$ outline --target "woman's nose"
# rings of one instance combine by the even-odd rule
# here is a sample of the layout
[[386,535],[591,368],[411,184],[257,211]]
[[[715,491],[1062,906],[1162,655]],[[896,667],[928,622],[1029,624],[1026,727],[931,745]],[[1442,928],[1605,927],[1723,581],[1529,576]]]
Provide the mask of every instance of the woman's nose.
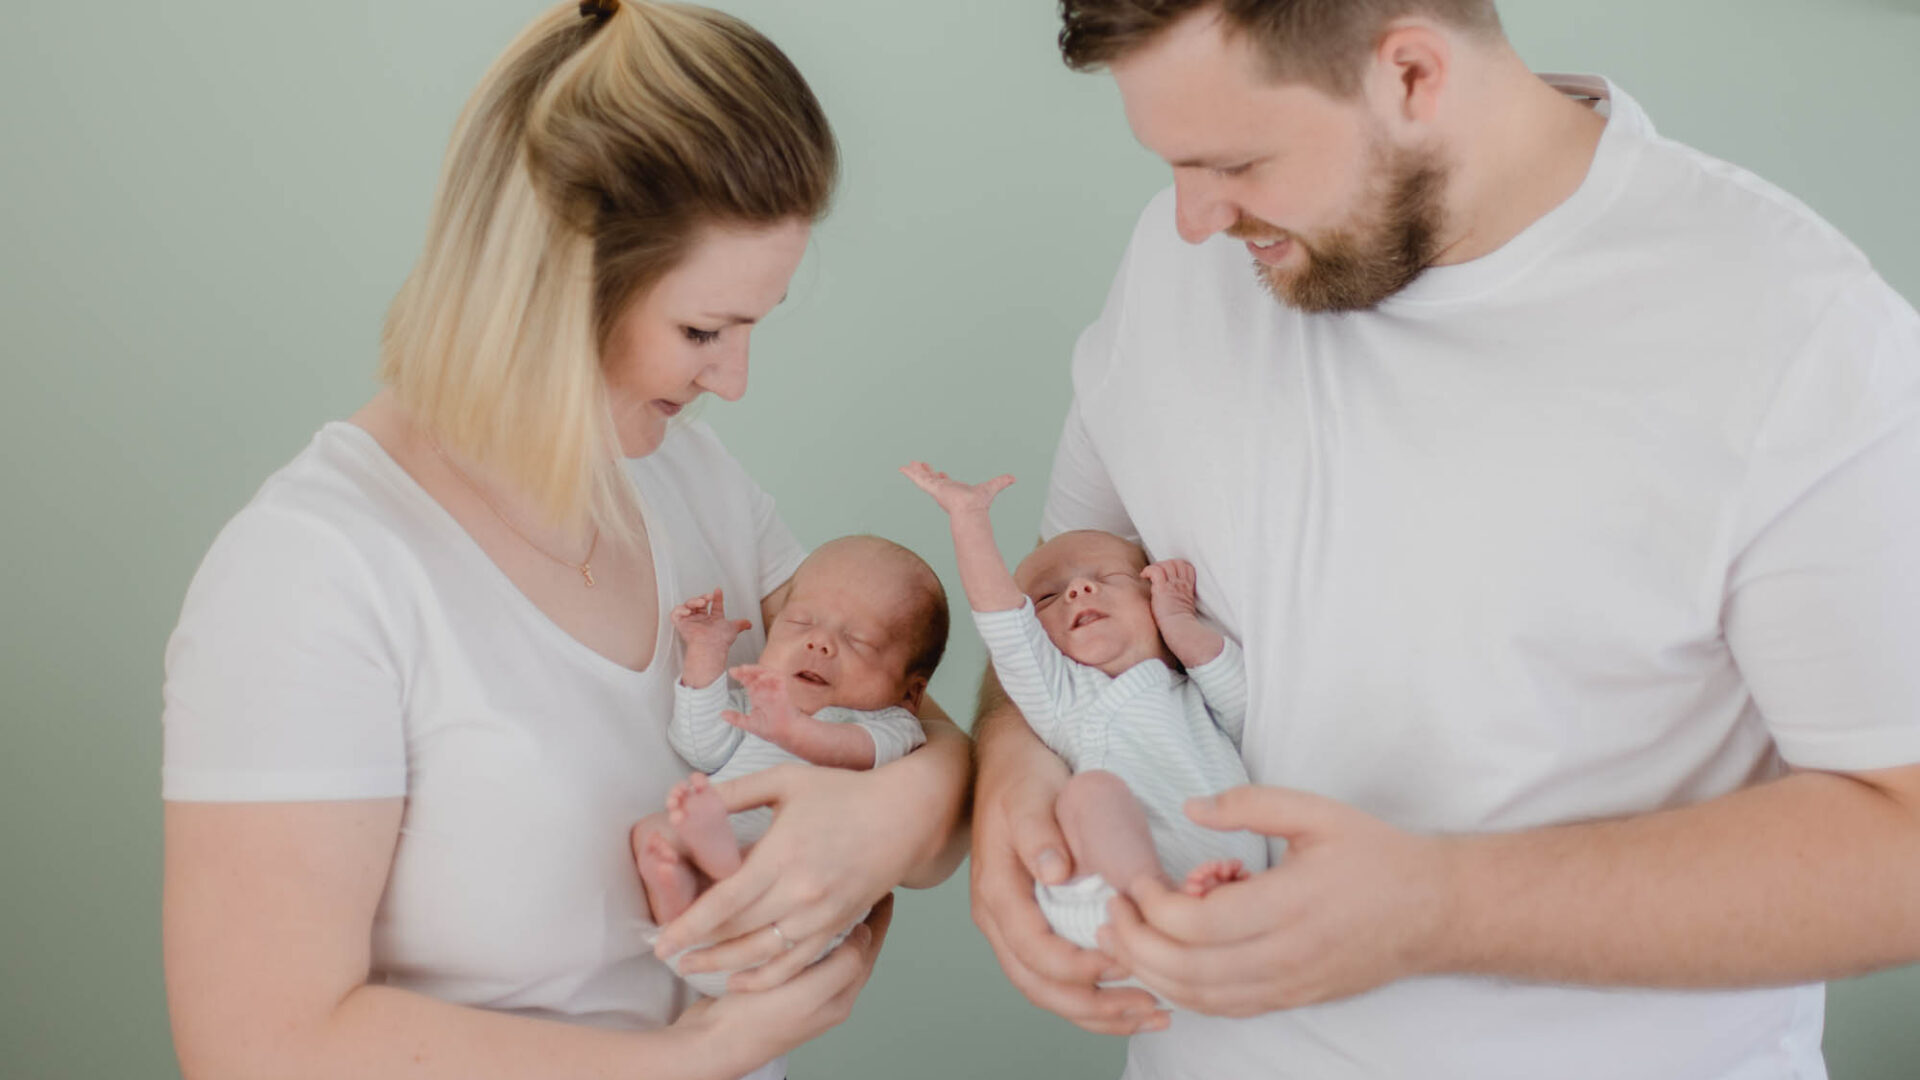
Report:
[[739,401],[746,391],[748,379],[748,356],[746,348],[743,344],[740,348],[717,360],[703,372],[699,381],[701,388],[729,402]]

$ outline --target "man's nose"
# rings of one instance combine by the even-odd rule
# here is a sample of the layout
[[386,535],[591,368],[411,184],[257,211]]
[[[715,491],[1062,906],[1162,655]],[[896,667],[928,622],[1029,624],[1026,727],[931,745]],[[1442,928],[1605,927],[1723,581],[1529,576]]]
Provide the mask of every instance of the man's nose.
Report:
[[1197,174],[1176,175],[1176,225],[1181,238],[1191,244],[1198,244],[1231,226],[1239,215],[1232,204],[1220,195],[1214,183]]

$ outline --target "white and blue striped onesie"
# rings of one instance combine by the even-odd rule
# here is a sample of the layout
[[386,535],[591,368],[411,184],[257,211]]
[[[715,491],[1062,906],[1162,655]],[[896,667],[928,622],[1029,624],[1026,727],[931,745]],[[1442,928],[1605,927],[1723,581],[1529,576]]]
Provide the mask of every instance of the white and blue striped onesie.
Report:
[[[1176,882],[1207,860],[1237,858],[1252,872],[1268,863],[1266,839],[1247,831],[1219,832],[1195,824],[1183,813],[1183,801],[1250,782],[1238,749],[1247,708],[1245,665],[1241,648],[1229,638],[1219,657],[1180,676],[1158,659],[1144,661],[1113,677],[1067,658],[1049,639],[1029,598],[1019,609],[973,614],[1002,686],[1038,736],[1076,772],[1099,768],[1119,775],[1143,805],[1162,866]],[[1093,874],[1059,886],[1036,885],[1036,896],[1056,933],[1084,948],[1095,948],[1095,931],[1107,921],[1106,904],[1116,891]]]
[[[677,681],[674,688],[674,712],[668,728],[669,743],[692,767],[708,774],[714,782],[722,782],[786,763],[804,763],[804,759],[764,739],[728,724],[721,715],[727,709],[745,713],[751,709],[747,694],[723,675],[705,688],[692,689]],[[854,724],[867,731],[875,743],[875,768],[895,761],[927,741],[919,720],[906,708],[890,707],[870,712],[829,706],[814,714],[819,721]],[[731,815],[729,823],[742,846],[757,841],[772,823],[772,810],[760,808]]]
[[[694,690],[677,681],[674,687],[674,712],[668,728],[669,742],[677,754],[718,783],[787,763],[804,763],[804,759],[764,739],[728,724],[722,717],[723,710],[750,711],[748,695],[723,676],[704,688]],[[908,710],[896,706],[870,712],[827,706],[813,715],[821,721],[855,723],[874,739],[876,768],[896,760],[927,741],[919,720]],[[773,810],[763,807],[732,814],[728,823],[742,847],[762,838],[773,821]],[[679,973],[694,990],[711,998],[724,995],[731,971]],[[822,957],[847,937],[844,930],[826,945]],[[658,927],[648,931],[649,944],[658,937]],[[680,955],[669,960],[678,974]]]

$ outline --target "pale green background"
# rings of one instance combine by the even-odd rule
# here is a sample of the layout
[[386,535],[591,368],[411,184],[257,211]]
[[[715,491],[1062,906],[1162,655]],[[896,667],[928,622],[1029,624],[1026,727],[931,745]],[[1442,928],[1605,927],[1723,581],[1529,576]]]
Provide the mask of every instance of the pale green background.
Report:
[[[4,3],[0,16],[0,408],[0,705],[0,1077],[172,1077],[158,954],[160,653],[190,574],[218,526],[327,419],[346,415],[369,394],[378,320],[416,251],[444,140],[465,93],[535,6],[522,0],[380,0],[302,4],[197,0]],[[847,150],[843,193],[783,311],[759,334],[748,401],[706,413],[809,542],[857,529],[889,533],[952,567],[939,516],[890,469],[916,455],[972,476],[1009,469],[1022,477],[998,516],[1004,544],[1030,539],[1067,390],[1065,362],[1074,334],[1094,315],[1136,213],[1167,174],[1130,140],[1109,81],[1060,68],[1049,0],[739,0],[727,3],[788,49],[821,95]],[[1507,0],[1509,30],[1536,69],[1602,71],[1632,90],[1666,132],[1750,167],[1801,196],[1857,240],[1908,298],[1920,297],[1920,224],[1911,199],[1920,159],[1913,59],[1920,54],[1920,0]],[[1004,981],[967,917],[963,879],[904,898],[882,966],[852,1022],[796,1056],[799,1077],[1114,1076],[1122,1049],[1030,1008]],[[1907,1080],[1920,1075],[1920,972],[1908,970],[1835,987],[1827,1043],[1837,1080]],[[982,651],[964,627],[935,691],[956,712],[967,710]]]

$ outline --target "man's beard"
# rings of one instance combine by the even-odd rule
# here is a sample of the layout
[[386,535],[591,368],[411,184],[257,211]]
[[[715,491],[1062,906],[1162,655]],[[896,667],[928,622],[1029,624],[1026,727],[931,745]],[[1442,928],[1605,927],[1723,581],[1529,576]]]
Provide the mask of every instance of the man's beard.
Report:
[[1369,311],[1411,284],[1437,256],[1443,220],[1442,195],[1447,174],[1432,152],[1387,149],[1378,143],[1375,158],[1383,162],[1370,185],[1369,200],[1346,224],[1310,241],[1253,218],[1243,217],[1227,233],[1235,238],[1261,240],[1286,235],[1308,260],[1304,270],[1284,270],[1254,262],[1256,273],[1274,298],[1304,313]]

